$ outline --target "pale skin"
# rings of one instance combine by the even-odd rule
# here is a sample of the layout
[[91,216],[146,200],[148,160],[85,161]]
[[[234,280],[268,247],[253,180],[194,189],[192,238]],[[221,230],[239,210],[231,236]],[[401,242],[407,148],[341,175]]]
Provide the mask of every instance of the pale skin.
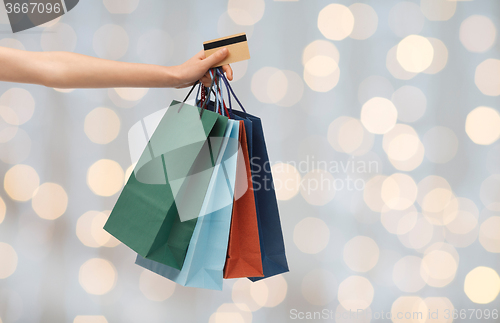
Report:
[[[68,52],[33,52],[8,48],[0,47],[0,81],[35,84],[56,88],[108,88],[127,87],[160,88],[182,88],[191,86],[198,80],[208,87],[212,83],[208,72],[210,68],[225,59],[229,54],[225,47],[207,58],[202,50],[183,64],[175,66],[165,66],[146,64],[121,62],[97,58],[80,54]],[[233,73],[230,65],[224,65],[223,69],[229,81],[233,79]]]

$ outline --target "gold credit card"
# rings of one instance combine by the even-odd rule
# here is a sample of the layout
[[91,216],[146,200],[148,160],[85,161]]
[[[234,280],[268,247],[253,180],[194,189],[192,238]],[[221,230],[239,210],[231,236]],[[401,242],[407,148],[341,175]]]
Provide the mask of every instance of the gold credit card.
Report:
[[216,67],[237,62],[250,59],[250,55],[247,40],[246,34],[242,33],[238,34],[204,42],[203,44],[206,58],[211,55],[220,49],[226,47],[229,52],[228,56],[221,62],[212,67]]

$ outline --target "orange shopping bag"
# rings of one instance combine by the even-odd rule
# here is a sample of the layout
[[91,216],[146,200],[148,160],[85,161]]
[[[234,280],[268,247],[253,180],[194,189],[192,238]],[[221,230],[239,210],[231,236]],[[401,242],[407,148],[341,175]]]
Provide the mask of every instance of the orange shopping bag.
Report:
[[236,171],[235,194],[227,255],[224,271],[224,278],[263,277],[263,273],[259,235],[255,200],[252,179],[246,134],[244,122],[240,121],[239,143],[241,148],[238,154],[238,162]]

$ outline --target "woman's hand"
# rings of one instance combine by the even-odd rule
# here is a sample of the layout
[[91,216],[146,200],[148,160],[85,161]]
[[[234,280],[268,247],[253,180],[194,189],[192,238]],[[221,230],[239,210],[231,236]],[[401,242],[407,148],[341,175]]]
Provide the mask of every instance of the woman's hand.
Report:
[[[178,79],[178,84],[175,88],[182,88],[191,86],[198,80],[208,87],[211,85],[211,78],[209,72],[208,72],[211,67],[224,60],[228,54],[227,48],[223,48],[206,58],[203,50],[198,53],[193,57],[184,63],[180,65],[173,67]],[[229,65],[225,65],[221,67],[229,81],[233,80],[233,71]]]

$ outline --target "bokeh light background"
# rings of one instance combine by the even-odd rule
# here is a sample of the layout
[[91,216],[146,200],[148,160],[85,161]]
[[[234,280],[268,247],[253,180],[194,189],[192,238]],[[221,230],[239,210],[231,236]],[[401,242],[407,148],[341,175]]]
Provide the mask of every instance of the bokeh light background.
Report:
[[[499,309],[500,263],[500,46],[498,41],[500,2],[493,0],[457,1],[442,0],[326,1],[275,1],[265,0],[193,1],[102,0],[81,2],[74,10],[57,20],[13,36],[2,6],[0,45],[34,51],[64,50],[116,60],[167,65],[180,64],[200,50],[203,41],[244,31],[248,34],[252,60],[234,64],[234,88],[250,113],[262,116],[277,188],[290,273],[252,284],[246,279],[225,281],[223,292],[184,288],[134,265],[135,253],[101,230],[131,170],[127,134],[133,124],[185,95],[186,90],[140,89],[65,90],[5,83],[0,86],[0,322],[64,322],[87,323],[125,322],[284,322],[290,320],[290,310],[317,311],[328,309],[338,314],[364,309],[374,312],[461,309]],[[349,178],[364,180],[364,190],[300,186],[313,180]],[[392,320],[396,322],[452,322],[444,319]],[[340,322],[370,322],[366,318],[326,320]],[[366,171],[350,167],[364,163],[377,166]],[[335,170],[319,161],[341,165]]]

